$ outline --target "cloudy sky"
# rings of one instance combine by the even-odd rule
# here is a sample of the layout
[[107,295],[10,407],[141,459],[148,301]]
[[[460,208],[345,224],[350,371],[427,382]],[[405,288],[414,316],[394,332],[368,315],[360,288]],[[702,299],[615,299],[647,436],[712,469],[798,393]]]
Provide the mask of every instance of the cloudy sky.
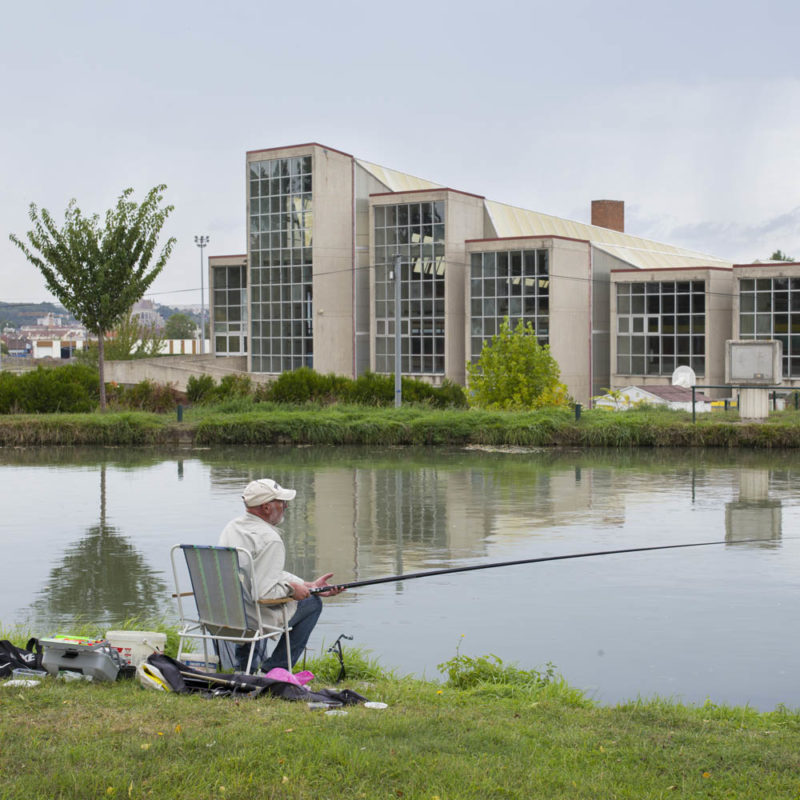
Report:
[[672,0],[568,0],[545,2],[407,0],[396,4],[376,2],[224,3],[139,0],[134,3],[41,0],[34,4],[5,4],[0,79],[4,123],[0,127],[0,300],[8,302],[51,300],[39,273],[7,239],[28,230],[27,208],[32,200],[60,217],[73,196],[85,212],[106,210],[124,187],[133,186],[138,200],[155,184],[167,183],[167,201],[176,207],[164,232],[178,239],[172,258],[148,295],[169,306],[200,302],[200,259],[193,235],[210,235],[210,255],[245,252],[244,159],[246,150],[315,141],[371,161],[504,202],[588,223],[591,199],[625,199],[628,232],[692,248],[740,263],[767,258],[777,248],[800,260],[800,4],[795,0]]

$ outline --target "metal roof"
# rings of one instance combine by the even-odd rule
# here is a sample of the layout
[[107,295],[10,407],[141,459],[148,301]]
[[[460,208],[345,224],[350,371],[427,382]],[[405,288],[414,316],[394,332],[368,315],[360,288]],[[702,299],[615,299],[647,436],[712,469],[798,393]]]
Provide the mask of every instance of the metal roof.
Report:
[[717,267],[730,268],[732,263],[716,257],[683,248],[654,241],[598,226],[577,222],[492,201],[486,199],[485,204],[498,236],[504,238],[554,235],[590,241],[594,246],[638,269],[660,269],[674,267]]
[[379,181],[386,186],[389,191],[396,192],[411,191],[429,189],[445,188],[444,186],[430,181],[371,163],[357,158],[355,162],[363,168]]

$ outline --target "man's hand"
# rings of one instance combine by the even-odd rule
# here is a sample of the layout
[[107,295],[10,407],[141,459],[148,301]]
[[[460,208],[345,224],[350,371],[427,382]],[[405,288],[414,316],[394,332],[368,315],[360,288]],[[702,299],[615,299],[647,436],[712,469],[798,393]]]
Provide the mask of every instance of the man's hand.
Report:
[[310,593],[308,587],[311,584],[289,582],[289,584],[292,588],[292,598],[298,601],[309,597]]
[[[328,586],[328,579],[332,577],[334,573],[327,573],[317,578],[315,581],[305,584],[309,588],[319,588]],[[328,591],[318,593],[320,596],[325,597],[332,596],[340,593],[345,590],[341,588],[332,588]]]

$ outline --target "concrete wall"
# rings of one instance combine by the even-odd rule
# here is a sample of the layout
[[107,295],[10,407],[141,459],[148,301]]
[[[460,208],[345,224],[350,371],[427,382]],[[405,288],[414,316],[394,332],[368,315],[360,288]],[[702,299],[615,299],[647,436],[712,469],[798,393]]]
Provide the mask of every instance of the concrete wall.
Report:
[[445,374],[450,380],[464,385],[466,381],[467,344],[470,340],[467,334],[467,290],[470,262],[466,244],[466,240],[484,236],[484,198],[453,191],[449,191],[447,195],[445,237],[446,276],[445,281]]
[[[171,384],[179,391],[185,391],[190,377],[199,377],[205,374],[210,375],[218,382],[225,375],[238,373],[247,374],[247,360],[245,356],[233,357],[217,357],[210,354],[193,356],[168,356],[144,359],[105,362],[105,381],[128,385],[133,385],[147,379],[162,384]],[[267,375],[248,373],[253,383],[268,383],[271,378]]]
[[355,370],[354,283],[355,278],[354,205],[355,201],[354,166],[352,157],[316,145],[313,149],[313,212],[314,216],[313,239],[313,310],[314,368],[320,372],[332,372],[353,377]]
[[592,350],[592,321],[590,311],[592,304],[592,279],[590,249],[588,242],[554,238],[550,242],[550,345],[551,353],[560,366],[562,382],[567,385],[570,395],[578,402],[588,406],[591,394]]
[[373,316],[374,300],[371,293],[373,259],[371,250],[372,230],[372,217],[370,213],[370,195],[387,191],[386,187],[362,167],[356,164],[355,170],[356,202],[356,272],[355,276],[356,292],[355,320],[356,340],[356,377],[370,369],[371,363],[372,344],[371,321]]

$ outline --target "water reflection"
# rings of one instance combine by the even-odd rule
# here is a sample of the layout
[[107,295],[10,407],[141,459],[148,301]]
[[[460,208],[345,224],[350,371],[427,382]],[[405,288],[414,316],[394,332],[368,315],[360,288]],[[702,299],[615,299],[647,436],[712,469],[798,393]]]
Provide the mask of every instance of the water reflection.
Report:
[[[227,521],[241,513],[241,490],[251,479],[270,476],[298,491],[284,523],[288,568],[309,578],[329,570],[342,582],[447,567],[600,550],[725,539],[725,546],[570,561],[375,586],[349,592],[328,601],[312,648],[344,631],[357,635],[355,645],[371,649],[389,668],[437,676],[435,665],[451,657],[464,632],[462,651],[470,655],[494,654],[527,668],[553,661],[572,683],[595,690],[602,701],[659,693],[702,702],[710,693],[716,702],[749,702],[758,707],[800,703],[792,666],[800,657],[793,611],[800,583],[800,543],[787,533],[800,524],[800,453],[762,451],[524,451],[326,448],[297,448],[0,450],[4,511],[0,548],[8,575],[0,590],[0,622],[9,626],[35,611],[42,636],[52,631],[50,624],[80,618],[103,623],[157,610],[175,617],[168,591],[169,547],[176,543],[214,544]],[[47,484],[50,503],[33,517],[29,511],[34,491]],[[31,587],[42,587],[33,608],[18,609],[19,597],[30,597]],[[36,541],[37,548],[18,548],[19,541]],[[741,541],[756,537],[766,540],[754,545]]]
[[57,626],[80,620],[106,625],[114,624],[132,617],[157,617],[164,614],[166,585],[156,574],[142,554],[107,520],[106,463],[101,463],[99,473],[99,522],[89,527],[82,538],[68,546],[59,563],[51,569],[49,578],[30,609],[33,620]]
[[732,543],[755,539],[761,540],[749,543],[755,547],[774,547],[781,538],[782,532],[782,503],[780,499],[771,499],[769,491],[770,479],[770,470],[746,468],[740,471],[738,476],[739,494],[738,500],[726,503],[725,520],[726,541]]

